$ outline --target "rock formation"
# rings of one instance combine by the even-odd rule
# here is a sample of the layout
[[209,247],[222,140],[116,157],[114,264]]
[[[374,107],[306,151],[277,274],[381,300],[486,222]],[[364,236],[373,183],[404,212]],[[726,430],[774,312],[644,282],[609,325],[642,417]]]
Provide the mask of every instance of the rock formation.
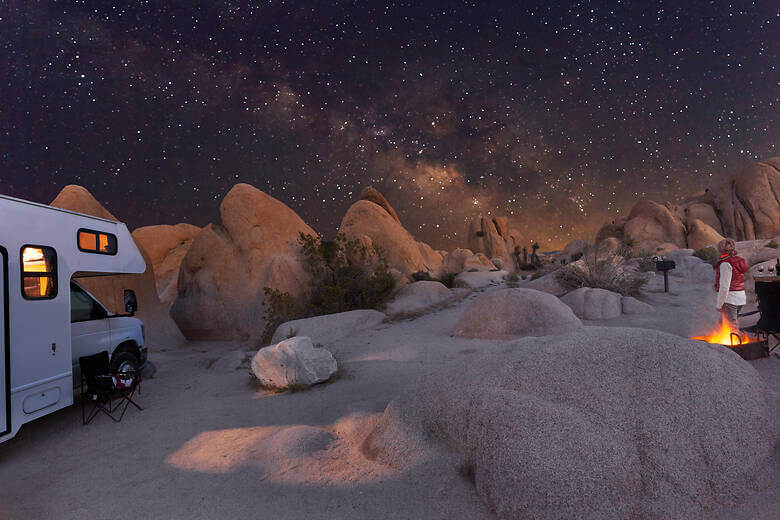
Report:
[[[135,291],[138,303],[138,311],[136,316],[144,322],[147,345],[151,347],[166,347],[175,346],[184,342],[184,337],[167,312],[167,307],[160,302],[157,290],[152,261],[143,246],[136,241],[139,250],[144,258],[147,268],[143,274],[132,274],[82,278],[77,279],[78,283],[90,292],[110,311],[116,313],[124,313],[124,289],[131,289]],[[52,202],[52,206],[112,220],[118,220],[109,212],[82,186],[69,185],[64,188]]]
[[420,271],[424,271],[436,276],[440,274],[442,260],[441,255],[426,244],[418,241],[402,226],[395,211],[381,194],[372,188],[366,188],[361,195],[361,198],[350,207],[341,222],[339,232],[348,238],[375,245],[383,250],[389,267],[407,275]]
[[444,258],[442,265],[442,271],[446,273],[456,273],[466,272],[474,270],[479,271],[490,271],[497,268],[483,253],[475,254],[470,249],[455,249],[447,254]]
[[391,402],[361,446],[364,455],[404,471],[421,468],[420,481],[448,474],[468,475],[485,503],[502,519],[540,519],[620,520],[630,518],[708,518],[708,511],[719,504],[741,502],[772,480],[776,436],[771,407],[763,380],[752,366],[726,348],[651,330],[622,328],[587,327],[568,335],[526,338],[459,361],[428,375],[422,384]]
[[739,240],[751,240],[771,237],[780,234],[780,157],[774,157],[767,160],[751,164],[720,186],[713,190],[714,205],[722,223],[724,235]]
[[691,249],[696,250],[709,246],[716,246],[724,237],[709,225],[699,219],[695,218],[688,221],[687,230],[687,247]]
[[718,237],[729,237],[739,241],[769,238],[780,234],[780,156],[751,164],[711,190],[706,189],[689,197],[679,204],[668,203],[664,205],[644,200],[637,202],[628,216],[605,224],[597,234],[596,241],[600,243],[609,238],[615,238],[621,241],[628,237],[636,242],[635,250],[644,250],[652,253],[663,243],[674,243],[677,247],[698,249],[717,241]]
[[149,256],[155,276],[158,294],[162,303],[169,307],[177,295],[179,269],[182,261],[195,237],[202,230],[196,226],[184,223],[173,226],[169,225],[155,225],[138,228],[132,232],[134,240],[144,248]]
[[515,270],[515,260],[513,254],[515,247],[525,245],[525,240],[517,230],[509,229],[508,217],[487,217],[480,215],[471,220],[469,225],[467,247],[475,253],[482,253],[489,259],[501,259],[502,268],[508,270]]
[[208,224],[195,238],[181,263],[178,285],[178,295],[171,308],[171,314],[187,338],[208,339],[244,339],[261,337],[264,330],[264,286],[289,293],[295,300],[306,296],[309,279],[299,257],[300,247],[298,240],[300,233],[317,236],[315,232],[293,211],[281,202],[247,184],[236,184],[220,203],[221,224]]

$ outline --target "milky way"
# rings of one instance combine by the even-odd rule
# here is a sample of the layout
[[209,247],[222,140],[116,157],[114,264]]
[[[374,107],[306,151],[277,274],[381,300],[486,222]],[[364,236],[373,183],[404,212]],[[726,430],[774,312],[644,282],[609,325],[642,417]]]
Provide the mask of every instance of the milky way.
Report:
[[552,249],[578,237],[592,237],[605,218],[627,211],[638,197],[669,201],[714,184],[752,161],[776,154],[778,6],[772,2],[419,2],[396,3],[268,2],[249,7],[243,2],[35,2],[13,0],[0,5],[0,125],[0,193],[48,203],[65,184],[82,184],[130,227],[187,221],[201,226],[218,218],[218,203],[235,182],[249,182],[289,205],[319,232],[332,235],[349,205],[370,184],[385,194],[410,232],[440,249],[464,245],[468,220],[477,213],[507,215],[526,237]]

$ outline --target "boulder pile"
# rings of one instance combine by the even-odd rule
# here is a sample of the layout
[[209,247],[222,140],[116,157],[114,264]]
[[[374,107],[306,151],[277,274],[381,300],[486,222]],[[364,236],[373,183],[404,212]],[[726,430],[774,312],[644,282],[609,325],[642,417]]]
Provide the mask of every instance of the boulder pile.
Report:
[[694,194],[678,204],[667,203],[663,205],[645,200],[637,202],[628,216],[616,219],[604,225],[597,234],[596,242],[600,243],[611,238],[620,241],[630,237],[634,242],[637,250],[653,253],[663,245],[666,250],[671,243],[677,247],[697,249],[715,244],[724,236],[740,241],[770,238],[780,234],[780,156],[769,159],[751,164],[716,187]]

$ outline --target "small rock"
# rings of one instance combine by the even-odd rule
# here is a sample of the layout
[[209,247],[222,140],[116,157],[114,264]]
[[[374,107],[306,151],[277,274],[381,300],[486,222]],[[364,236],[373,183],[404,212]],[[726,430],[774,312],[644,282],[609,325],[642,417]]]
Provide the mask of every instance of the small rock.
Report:
[[283,341],[275,345],[260,349],[252,360],[251,367],[254,374],[265,387],[284,389],[293,386],[301,385],[308,386],[328,380],[338,369],[336,361],[328,350],[321,348],[314,348],[310,338],[303,336],[298,336]]

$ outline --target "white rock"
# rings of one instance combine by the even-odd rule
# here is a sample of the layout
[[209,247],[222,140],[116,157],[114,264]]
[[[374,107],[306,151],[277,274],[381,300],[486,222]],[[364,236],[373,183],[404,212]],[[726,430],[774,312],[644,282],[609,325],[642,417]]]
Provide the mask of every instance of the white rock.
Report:
[[378,310],[356,310],[289,321],[282,324],[277,327],[271,342],[276,343],[293,336],[308,336],[315,344],[328,344],[361,330],[372,328],[384,321],[387,316]]
[[651,305],[640,301],[635,298],[627,296],[623,296],[621,301],[622,305],[622,314],[641,314],[651,312],[655,312],[655,308]]
[[407,313],[417,312],[445,301],[453,297],[453,292],[441,283],[436,281],[420,281],[404,286],[387,306],[386,313],[392,316]]
[[458,274],[455,279],[454,284],[455,287],[461,287],[465,288],[476,289],[488,286],[488,285],[501,283],[507,276],[507,271],[500,270],[500,271],[465,272]]
[[571,308],[576,316],[582,319],[594,320],[598,320],[614,318],[620,316],[622,312],[621,299],[621,295],[604,289],[581,287],[561,297],[561,300]]
[[331,353],[323,348],[314,348],[310,337],[297,336],[268,347],[261,348],[252,359],[251,367],[254,374],[264,386],[275,388],[287,388],[293,385],[303,385],[307,386],[328,380],[337,370],[337,364]]

